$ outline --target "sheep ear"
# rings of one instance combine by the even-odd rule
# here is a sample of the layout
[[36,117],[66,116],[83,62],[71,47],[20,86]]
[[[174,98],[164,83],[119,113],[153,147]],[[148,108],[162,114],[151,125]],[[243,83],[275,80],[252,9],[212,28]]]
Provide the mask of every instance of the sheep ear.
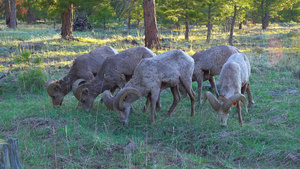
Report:
[[87,88],[83,88],[82,90],[82,94],[83,93],[87,95],[89,94],[89,89]]

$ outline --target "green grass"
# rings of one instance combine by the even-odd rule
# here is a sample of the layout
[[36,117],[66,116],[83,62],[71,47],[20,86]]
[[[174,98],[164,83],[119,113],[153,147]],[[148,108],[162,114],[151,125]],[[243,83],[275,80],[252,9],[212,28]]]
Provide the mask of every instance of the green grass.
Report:
[[[141,111],[146,99],[140,99],[133,104],[136,112],[131,114],[129,125],[125,126],[121,124],[116,113],[107,109],[100,101],[101,95],[96,99],[92,112],[86,112],[81,109],[76,110],[77,100],[71,93],[66,96],[62,107],[58,109],[52,108],[51,100],[48,96],[45,89],[29,90],[23,89],[22,83],[8,81],[3,83],[0,94],[0,139],[18,138],[21,158],[24,168],[172,168],[300,168],[300,148],[300,83],[293,73],[299,69],[300,56],[299,25],[291,26],[277,25],[273,24],[265,31],[260,30],[260,26],[246,27],[242,30],[235,30],[234,45],[248,56],[252,67],[250,83],[255,105],[249,109],[247,114],[242,107],[242,113],[245,125],[241,127],[238,122],[235,107],[231,111],[227,128],[219,126],[216,114],[208,103],[204,104],[196,103],[196,112],[194,117],[190,117],[190,103],[189,98],[183,98],[171,116],[167,119],[165,115],[173,100],[170,90],[161,94],[162,109],[157,114],[156,123],[150,127],[150,112]],[[57,79],[65,75],[75,58],[96,48],[105,45],[109,45],[120,51],[135,46],[121,42],[125,39],[135,39],[143,46],[143,33],[133,30],[129,32],[118,30],[95,30],[88,32],[74,32],[80,42],[59,40],[59,34],[49,25],[42,25],[30,26],[18,24],[19,29],[11,30],[5,28],[0,31],[0,42],[5,50],[0,50],[0,74],[11,70],[16,78],[26,67],[14,61],[14,58],[20,56],[21,52],[18,47],[20,42],[44,42],[44,46],[31,54],[31,58],[41,58],[40,66],[48,79],[53,78]],[[169,30],[159,29],[161,37],[166,39],[162,44],[165,48],[154,52],[161,53],[168,50],[177,49],[185,50],[190,55],[213,46],[227,44],[229,33],[223,32],[221,28],[214,29],[211,44],[205,44],[206,27],[198,27],[191,30],[190,41],[184,40],[184,30]],[[136,150],[128,154],[124,154],[124,147],[128,144],[128,140],[133,140],[136,144]],[[271,122],[272,118],[286,115],[286,117]],[[276,46],[270,44],[270,39],[279,42]],[[196,93],[198,85],[194,82],[193,87]],[[271,64],[270,59],[279,57]]]

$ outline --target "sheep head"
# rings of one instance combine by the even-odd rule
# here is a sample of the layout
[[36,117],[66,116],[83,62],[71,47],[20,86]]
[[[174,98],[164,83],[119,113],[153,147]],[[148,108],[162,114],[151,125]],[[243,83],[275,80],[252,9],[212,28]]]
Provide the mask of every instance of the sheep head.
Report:
[[211,92],[207,91],[204,93],[203,104],[206,102],[207,98],[213,108],[218,114],[219,121],[220,125],[225,126],[227,126],[227,122],[229,113],[233,104],[238,101],[242,101],[243,102],[245,106],[246,112],[248,112],[247,107],[247,101],[244,95],[239,93],[234,94],[234,95],[229,98],[226,97],[222,95],[221,94],[218,98],[218,100]]
[[62,103],[64,98],[64,95],[61,89],[61,85],[57,83],[57,81],[53,79],[46,82],[46,84],[47,92],[50,97],[51,97],[52,101],[53,107],[57,107],[61,106]]
[[91,96],[89,89],[90,84],[86,83],[83,83],[86,81],[83,79],[79,79],[75,81],[72,86],[72,90],[74,95],[79,101],[80,102],[79,104],[83,107],[85,111],[90,111],[92,109],[93,103],[95,99],[96,98]]
[[128,88],[124,88],[117,93],[119,94],[116,95],[114,100],[113,103],[114,108],[118,111],[118,115],[123,124],[127,125],[129,121],[128,117],[130,112],[131,107],[131,103],[135,100],[139,99],[141,96],[140,92],[134,88],[130,88],[126,87]]

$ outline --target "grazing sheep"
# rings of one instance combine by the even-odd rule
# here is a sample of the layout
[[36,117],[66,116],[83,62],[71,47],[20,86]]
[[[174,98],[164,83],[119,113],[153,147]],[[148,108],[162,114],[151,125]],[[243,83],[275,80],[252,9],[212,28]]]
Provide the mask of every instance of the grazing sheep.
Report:
[[194,114],[194,98],[195,94],[192,90],[192,76],[194,68],[194,61],[189,55],[184,52],[180,50],[173,50],[161,54],[155,57],[142,60],[137,67],[134,72],[132,79],[126,83],[125,87],[121,89],[115,97],[113,103],[114,107],[118,112],[120,120],[125,124],[128,124],[129,120],[128,119],[131,103],[143,96],[147,97],[147,98],[151,103],[151,125],[154,121],[156,104],[159,98],[161,90],[170,87],[173,95],[173,102],[167,114],[169,117],[173,111],[178,104],[181,98],[179,92],[179,84],[183,86],[188,93],[190,97],[191,101],[191,116],[195,115]]
[[134,47],[136,48],[131,48],[121,52],[113,57],[107,58],[102,65],[98,72],[96,77],[94,79],[87,83],[80,85],[80,80],[76,81],[73,86],[73,90],[75,97],[79,100],[81,105],[86,111],[90,111],[92,109],[95,98],[100,94],[106,90],[110,90],[112,92],[117,88],[122,88],[128,80],[132,77],[134,70],[138,64],[142,59],[156,56],[152,51],[145,47]]
[[61,106],[62,103],[65,95],[66,95],[71,91],[73,82],[74,82],[78,79],[84,79],[84,81],[87,81],[92,80],[97,73],[102,64],[107,57],[113,56],[117,54],[118,53],[116,50],[109,46],[103,46],[105,47],[100,47],[93,50],[87,54],[84,54],[75,59],[71,68],[67,75],[58,80],[49,80],[46,84],[47,91],[49,96],[51,97],[53,106],[55,107],[57,106]]
[[[193,75],[193,81],[197,81],[198,85],[198,99],[200,103],[201,101],[201,97],[202,91],[203,81],[209,80],[210,83],[213,90],[216,94],[218,97],[218,92],[215,85],[214,76],[220,74],[222,67],[227,60],[232,54],[236,53],[240,53],[240,52],[236,47],[228,45],[223,45],[221,46],[216,46],[201,52],[196,53],[191,57],[194,59],[195,63],[195,67]],[[184,91],[183,93],[182,91],[183,95],[185,95]]]
[[254,103],[250,89],[249,79],[250,73],[250,69],[251,69],[249,61],[246,55],[242,53],[236,53],[230,56],[230,57],[224,65],[221,71],[219,79],[219,84],[217,84],[221,87],[220,94],[217,99],[211,92],[207,91],[204,94],[203,105],[207,98],[214,110],[218,113],[219,121],[221,125],[226,126],[227,124],[228,115],[230,111],[232,105],[236,105],[240,125],[243,125],[243,122],[241,112],[241,105],[240,100],[244,103],[246,111],[247,113],[247,101],[244,95],[245,91],[247,91],[248,99],[250,105]]

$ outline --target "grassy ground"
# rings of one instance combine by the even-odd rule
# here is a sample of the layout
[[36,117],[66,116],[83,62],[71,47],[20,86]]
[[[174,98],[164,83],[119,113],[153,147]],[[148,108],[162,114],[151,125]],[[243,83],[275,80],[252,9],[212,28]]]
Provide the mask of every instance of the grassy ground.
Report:
[[[231,111],[227,129],[218,125],[216,114],[207,102],[204,106],[197,102],[195,117],[190,118],[190,103],[188,98],[183,98],[170,118],[164,117],[173,99],[170,92],[163,92],[161,96],[162,109],[157,114],[156,123],[150,127],[150,112],[143,113],[142,109],[145,99],[138,100],[133,104],[137,112],[130,115],[130,122],[128,126],[122,125],[114,111],[108,111],[98,97],[91,112],[87,113],[81,109],[76,110],[77,100],[71,93],[65,97],[62,108],[56,109],[52,108],[51,100],[42,86],[47,79],[61,77],[66,74],[74,59],[80,55],[101,46],[109,45],[120,51],[135,46],[123,40],[135,40],[143,46],[143,39],[142,34],[135,30],[129,32],[117,30],[96,30],[88,32],[74,32],[79,41],[63,41],[59,39],[59,34],[50,25],[42,25],[28,26],[19,24],[18,30],[10,30],[3,27],[0,31],[0,73],[13,72],[0,86],[0,139],[6,139],[12,137],[19,139],[21,157],[24,168],[165,168],[300,168],[300,84],[297,78],[300,60],[300,25],[272,25],[265,31],[260,30],[260,25],[247,27],[242,30],[236,30],[233,44],[248,56],[252,67],[252,72],[250,80],[255,105],[249,108],[249,113],[242,112],[245,124],[242,128],[238,122],[235,108]],[[192,55],[197,52],[213,46],[227,44],[228,34],[218,28],[214,29],[211,45],[205,44],[205,27],[191,29],[191,36],[189,41],[184,40],[184,30],[160,30],[163,49],[155,52],[160,53],[173,49],[181,49]],[[44,42],[41,48],[32,51],[31,58],[42,58],[41,63],[16,63],[14,58],[19,57],[21,53],[18,46],[22,42]],[[42,76],[35,82],[30,79],[20,78],[21,73],[42,68]],[[136,150],[129,153],[127,148],[131,145],[136,145]],[[197,91],[197,85],[193,82],[193,89]]]

